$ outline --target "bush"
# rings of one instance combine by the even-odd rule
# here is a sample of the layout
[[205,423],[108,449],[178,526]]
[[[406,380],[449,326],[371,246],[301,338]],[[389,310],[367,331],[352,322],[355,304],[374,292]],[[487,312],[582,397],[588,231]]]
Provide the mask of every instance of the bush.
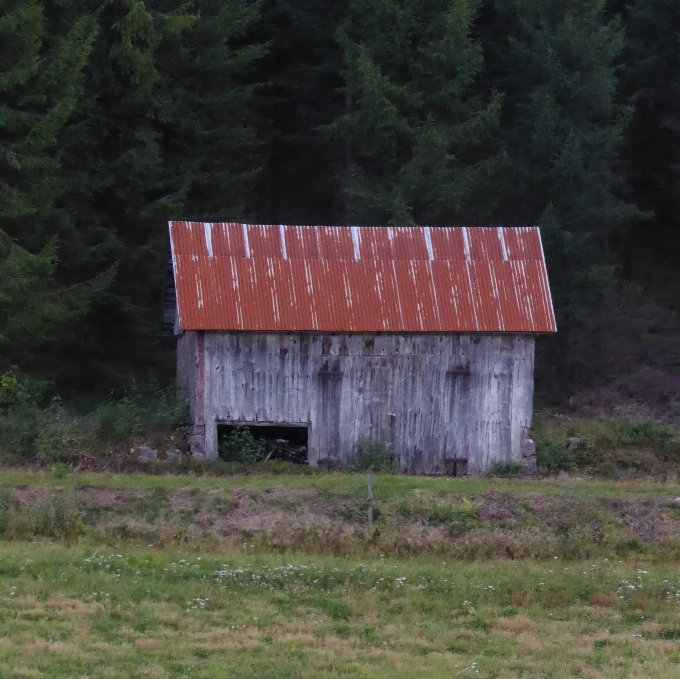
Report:
[[173,387],[163,390],[149,387],[144,390],[134,388],[119,399],[110,398],[89,413],[78,415],[56,398],[46,404],[39,385],[23,381],[10,372],[0,376],[0,459],[11,462],[20,462],[37,456],[46,465],[69,462],[78,449],[105,450],[104,444],[130,442],[143,435],[171,431],[176,432],[188,423],[188,403],[178,398]]
[[391,450],[387,444],[381,441],[377,441],[362,439],[355,444],[355,448],[354,457],[349,467],[350,471],[358,472],[369,471],[379,473],[388,473],[393,471],[392,456]]
[[35,441],[35,448],[36,456],[45,464],[64,463],[71,459],[75,450],[82,442],[85,436],[84,428],[78,420],[65,412],[59,400],[54,398],[52,405],[40,413],[40,429]]
[[0,408],[8,408],[17,402],[19,394],[19,381],[14,367],[11,370],[4,374],[0,375]]
[[439,500],[430,511],[427,517],[427,522],[434,525],[446,525],[455,532],[460,533],[466,532],[474,528],[476,520],[478,519],[479,506],[475,503],[468,499],[464,499],[460,505],[453,505]]
[[172,386],[164,390],[155,388],[151,385],[142,390],[135,386],[120,399],[111,398],[97,408],[93,415],[95,430],[98,438],[105,442],[128,442],[146,433],[157,431],[176,431],[189,424],[189,409],[187,400],[178,398],[175,390]]
[[493,476],[509,478],[519,476],[523,471],[523,466],[521,463],[512,461],[507,462],[501,461],[496,461],[489,470],[488,475]]
[[127,395],[117,401],[112,399],[99,406],[94,413],[95,430],[99,439],[105,441],[127,442],[141,434],[142,424],[142,413],[137,400],[131,396]]
[[4,460],[21,461],[33,457],[35,453],[35,443],[39,435],[41,424],[41,410],[36,404],[28,403],[15,406],[7,411],[4,415],[0,416],[0,451]]
[[[586,469],[593,470],[602,475],[613,475],[617,466],[615,458],[621,456],[621,451],[638,449],[652,451],[658,456],[666,456],[680,461],[680,433],[677,427],[649,418],[630,419],[590,419],[564,420],[558,423],[539,418],[532,433],[537,447],[537,462],[545,471],[552,471]],[[625,464],[630,467],[630,460]]]
[[227,462],[252,463],[261,462],[264,458],[265,448],[261,441],[256,441],[251,432],[246,426],[238,426],[230,433],[223,436],[220,444],[219,455],[221,459]]

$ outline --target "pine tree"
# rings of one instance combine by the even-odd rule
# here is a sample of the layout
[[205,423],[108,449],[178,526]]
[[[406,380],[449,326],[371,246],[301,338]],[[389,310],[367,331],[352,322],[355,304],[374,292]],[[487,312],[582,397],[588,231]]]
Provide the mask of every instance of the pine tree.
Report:
[[475,0],[410,0],[399,2],[376,0],[351,0],[347,22],[339,34],[345,52],[346,112],[329,127],[329,131],[346,146],[346,182],[347,218],[353,222],[447,224],[459,218],[473,182],[488,161],[478,150],[497,122],[502,98],[494,92],[485,98],[478,95],[474,86],[483,61],[480,44],[471,35],[479,3]]

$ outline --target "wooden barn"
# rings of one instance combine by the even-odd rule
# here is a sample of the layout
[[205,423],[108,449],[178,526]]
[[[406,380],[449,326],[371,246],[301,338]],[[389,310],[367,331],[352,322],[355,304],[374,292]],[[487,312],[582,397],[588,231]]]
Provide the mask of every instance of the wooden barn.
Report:
[[195,456],[218,457],[218,432],[240,424],[307,442],[309,465],[345,466],[352,460],[358,442],[371,441],[389,444],[398,470],[416,474],[480,474],[496,461],[519,461],[531,467],[536,461],[528,432],[532,419],[534,348],[535,334],[556,332],[556,328],[539,228],[333,227],[170,222],[170,235],[177,306],[176,320],[178,385],[189,398],[194,425],[190,439]]

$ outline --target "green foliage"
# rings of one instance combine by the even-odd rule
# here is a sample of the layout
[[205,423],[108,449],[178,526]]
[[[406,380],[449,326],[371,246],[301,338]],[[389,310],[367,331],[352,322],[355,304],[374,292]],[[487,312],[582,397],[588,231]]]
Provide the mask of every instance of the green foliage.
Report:
[[437,502],[429,512],[427,517],[427,521],[432,524],[439,525],[446,525],[460,532],[466,532],[473,528],[478,517],[479,506],[468,498],[465,498],[460,505],[454,505],[441,501]]
[[0,360],[0,369],[16,364],[30,368],[47,368],[50,363],[44,359],[50,353],[50,345],[68,325],[85,314],[94,300],[110,285],[115,275],[115,267],[108,270],[78,285],[66,287],[59,285],[55,278],[58,263],[56,243],[53,239],[37,254],[32,254],[20,246],[0,230],[0,346],[3,351]]
[[449,498],[445,500],[434,497],[429,493],[417,490],[399,502],[397,508],[397,512],[401,517],[413,520],[419,519],[431,525],[445,526],[454,534],[463,534],[471,530],[478,524],[480,504],[468,498],[464,498],[460,503],[453,501]]
[[12,367],[7,373],[0,375],[0,408],[6,408],[16,403],[18,399],[19,389],[19,382],[16,373],[16,367]]
[[242,218],[258,166],[254,156],[255,144],[246,109],[254,87],[244,76],[265,49],[243,38],[259,15],[259,3],[209,0],[197,4],[176,0],[111,0],[103,4],[92,0],[86,4],[97,20],[98,32],[87,68],[88,76],[83,98],[74,113],[74,122],[64,140],[63,164],[71,178],[66,202],[73,220],[63,228],[62,271],[69,279],[117,263],[120,272],[109,292],[101,297],[95,310],[79,324],[74,334],[63,338],[62,355],[72,384],[94,386],[97,380],[120,387],[128,385],[119,375],[147,374],[167,357],[159,349],[157,324],[167,246],[167,220],[181,216],[213,220]]
[[133,388],[117,399],[112,397],[97,407],[93,415],[93,422],[97,437],[103,441],[128,442],[145,433],[156,431],[179,431],[189,423],[188,403],[177,396],[176,390],[173,385],[164,390],[155,388],[151,385],[145,388],[139,388],[133,382]]
[[50,34],[42,3],[36,0],[3,0],[0,4],[0,44],[4,45],[0,65],[0,94],[3,104],[0,115],[0,170],[3,180],[0,184],[0,230],[20,238],[31,247],[45,241],[38,236],[40,229],[56,216],[58,200],[63,197],[64,179],[60,172],[59,145],[61,137],[82,93],[83,73],[96,33],[96,28],[91,17],[85,13],[58,35]]
[[[644,466],[643,460],[621,458],[620,452],[628,450],[651,450],[659,456],[676,460],[680,459],[680,433],[677,427],[648,418],[632,419],[584,419],[566,420],[557,428],[547,425],[539,418],[532,434],[536,442],[538,464],[547,471],[593,470],[604,476],[615,475],[617,464],[631,467]],[[617,460],[611,456],[619,454]]]
[[11,371],[2,378],[7,385],[8,404],[0,414],[0,456],[7,460],[17,461],[35,457],[47,466],[71,461],[78,452],[102,452],[110,444],[131,443],[141,436],[162,433],[180,434],[188,421],[188,407],[185,401],[178,398],[173,387],[163,390],[152,387],[132,390],[119,399],[110,398],[88,414],[78,414],[72,406],[68,407],[56,396],[44,407],[38,395],[30,390],[30,384],[19,378]]
[[69,472],[69,468],[66,464],[61,462],[56,462],[52,467],[52,472],[55,478],[59,480],[62,480],[66,478]]
[[39,431],[35,443],[36,456],[46,465],[51,465],[57,463],[63,463],[71,459],[84,439],[83,424],[65,411],[60,400],[55,399],[49,407],[41,412]]
[[243,74],[266,50],[242,39],[259,15],[259,4],[236,1],[188,3],[178,0],[110,0],[46,4],[38,0],[0,2],[0,92],[3,103],[0,113],[0,336],[2,360],[35,375],[47,375],[61,386],[84,385],[91,389],[125,384],[129,370],[144,372],[152,347],[157,349],[155,313],[160,292],[168,217],[241,218],[258,167],[253,155],[255,141],[246,113],[254,84],[245,84]]
[[620,156],[624,133],[633,111],[617,99],[618,77],[617,66],[625,41],[620,18],[608,16],[605,0],[566,2],[559,0],[495,0],[495,33],[491,33],[489,73],[495,86],[506,93],[503,127],[497,140],[505,155],[481,190],[476,202],[493,204],[493,218],[504,223],[541,225],[559,334],[539,344],[539,373],[549,397],[561,397],[573,384],[606,377],[613,358],[601,336],[620,324],[623,332],[628,331],[620,316],[621,296],[608,242],[643,215],[635,205],[625,200],[624,168]]
[[666,269],[675,271],[680,250],[680,205],[677,188],[680,177],[680,74],[680,16],[673,0],[635,0],[623,6],[622,13],[627,39],[624,52],[625,66],[622,70],[622,95],[636,109],[624,141],[628,164],[628,176],[634,197],[641,206],[654,212],[654,220],[634,224],[622,245],[622,257],[629,274],[641,281]]
[[343,51],[335,38],[338,27],[346,17],[347,0],[276,0],[262,4],[262,17],[257,23],[256,35],[269,46],[267,54],[258,62],[251,81],[259,84],[253,97],[254,123],[257,127],[258,155],[263,168],[255,187],[254,216],[258,223],[331,224],[342,218],[337,181],[339,169],[344,161],[346,151],[326,135],[319,133],[319,128],[331,122],[345,107],[345,99],[342,89]]
[[96,431],[99,438],[106,441],[129,441],[140,435],[142,428],[142,415],[139,403],[133,396],[127,395],[118,400],[111,399],[98,407],[94,414]]
[[474,177],[484,166],[483,161],[465,162],[471,152],[483,141],[498,122],[501,98],[497,93],[479,97],[473,86],[483,62],[481,46],[471,35],[478,8],[477,0],[386,2],[375,0],[350,0],[347,21],[338,34],[345,53],[346,111],[327,129],[348,148],[345,187],[349,217],[353,222],[407,225],[418,223],[448,224],[459,215]]
[[392,454],[389,446],[385,442],[368,439],[363,439],[358,441],[355,445],[354,455],[349,467],[350,471],[358,472],[369,471],[379,473],[389,473],[393,471]]
[[256,441],[251,432],[248,428],[239,426],[234,428],[232,432],[224,436],[220,443],[219,455],[221,459],[228,462],[253,463],[262,461],[264,457],[264,447],[260,441]]
[[523,471],[523,465],[518,462],[508,461],[510,462],[496,461],[491,467],[489,471],[489,476],[508,477],[515,477],[520,475]]
[[70,540],[84,533],[84,528],[81,515],[78,509],[73,490],[67,489],[61,489],[39,500],[36,505],[31,508],[28,514],[28,521],[30,532],[32,535]]

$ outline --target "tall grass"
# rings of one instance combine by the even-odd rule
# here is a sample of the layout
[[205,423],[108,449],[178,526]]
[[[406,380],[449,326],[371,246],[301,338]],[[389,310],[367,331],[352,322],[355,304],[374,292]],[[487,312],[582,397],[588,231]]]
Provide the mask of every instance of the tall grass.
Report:
[[680,430],[675,426],[651,419],[597,418],[593,419],[551,418],[540,414],[531,433],[537,445],[537,458],[540,468],[548,472],[585,470],[607,475],[614,475],[620,469],[637,469],[646,473],[653,473],[660,470],[664,462],[680,462]]
[[142,388],[135,387],[118,398],[111,397],[96,405],[83,415],[57,397],[46,402],[39,394],[20,387],[20,383],[4,375],[6,386],[0,390],[0,461],[19,462],[36,458],[49,465],[69,461],[76,453],[83,452],[98,454],[105,452],[107,445],[129,443],[157,432],[179,432],[188,422],[188,404],[178,398],[174,388],[160,389],[152,385]]
[[33,500],[28,504],[22,504],[10,490],[3,488],[0,492],[0,535],[5,539],[19,540],[40,537],[69,540],[85,533],[83,518],[76,499],[73,488],[64,488],[36,494]]

